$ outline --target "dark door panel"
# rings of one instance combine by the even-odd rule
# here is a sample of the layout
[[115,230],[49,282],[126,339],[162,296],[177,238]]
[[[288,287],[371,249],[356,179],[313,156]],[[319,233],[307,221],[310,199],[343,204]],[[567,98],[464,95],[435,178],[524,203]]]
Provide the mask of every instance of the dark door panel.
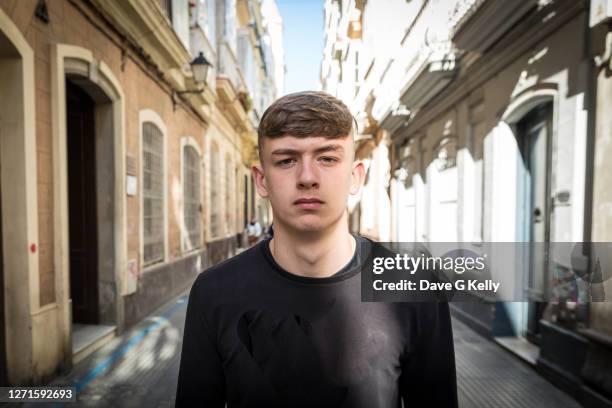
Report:
[[[530,246],[527,276],[525,289],[528,296],[526,338],[538,345],[541,333],[539,324],[547,305],[545,301],[548,288],[548,261],[542,248],[547,247],[549,240],[550,216],[550,144],[552,124],[552,104],[544,104],[531,111],[528,115],[518,123],[519,137],[519,145],[527,178],[522,182],[525,186],[525,221],[527,228],[527,240],[531,243]],[[536,250],[534,246],[539,246],[540,250]]]
[[69,214],[70,270],[70,292],[72,301],[73,319],[74,323],[98,324],[98,318],[97,223],[96,196],[94,103],[90,97],[77,86],[67,81],[67,139]]

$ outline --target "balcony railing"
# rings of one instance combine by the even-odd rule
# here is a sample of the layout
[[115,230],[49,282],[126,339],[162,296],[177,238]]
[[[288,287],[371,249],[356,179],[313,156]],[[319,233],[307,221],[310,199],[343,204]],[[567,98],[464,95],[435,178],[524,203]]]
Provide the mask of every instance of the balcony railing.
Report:
[[457,0],[449,16],[449,26],[453,33],[459,30],[465,21],[469,19],[471,16],[485,0]]
[[495,43],[507,31],[528,12],[538,7],[538,0],[505,1],[493,0],[459,0],[450,15],[449,24],[451,28],[452,38],[458,49],[482,53]]
[[411,66],[407,76],[409,79],[406,85],[401,92],[400,101],[409,110],[414,112],[426,104],[451,82],[457,70],[457,66],[456,57],[450,41],[441,41],[432,44],[424,48],[420,54],[423,56],[418,62]]
[[[438,3],[430,2],[423,5],[424,9],[418,11],[413,22],[401,43],[401,53],[396,53],[393,64],[389,64],[382,82],[380,91],[372,109],[372,114],[384,128],[392,133],[409,120],[421,107],[427,103],[448,85],[453,78],[457,71],[457,60],[452,43],[449,39],[449,27],[446,20],[448,13],[457,12],[452,9],[440,9]],[[451,4],[443,3],[447,8]],[[471,0],[475,2],[482,0]]]
[[241,72],[236,58],[228,43],[224,41],[219,48],[218,71],[218,75],[226,76],[231,82],[237,92],[246,92],[247,90],[246,82]]

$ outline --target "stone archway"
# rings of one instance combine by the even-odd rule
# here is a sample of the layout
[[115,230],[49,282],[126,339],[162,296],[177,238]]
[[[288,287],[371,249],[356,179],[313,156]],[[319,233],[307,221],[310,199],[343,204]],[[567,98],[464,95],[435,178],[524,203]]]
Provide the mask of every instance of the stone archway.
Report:
[[516,276],[516,287],[525,290],[526,301],[515,305],[506,311],[512,332],[537,344],[540,336],[540,321],[547,306],[544,295],[549,278],[548,273],[548,262],[542,255],[542,250],[537,248],[547,247],[550,240],[549,231],[553,223],[550,199],[551,189],[553,142],[556,132],[559,97],[556,84],[540,84],[524,91],[512,100],[501,116],[501,125],[498,130],[516,143],[516,167],[513,172],[515,199],[514,223],[515,227],[515,241],[527,243],[520,249],[524,253],[515,259],[522,261],[519,268],[522,272]]
[[126,196],[123,188],[125,184],[124,96],[119,82],[104,62],[94,59],[91,51],[80,47],[60,44],[52,49],[52,88],[53,146],[55,191],[54,198],[55,264],[58,270],[57,291],[60,307],[60,316],[64,362],[69,365],[83,358],[91,350],[73,342],[73,329],[70,284],[70,250],[69,231],[70,227],[69,200],[69,170],[68,161],[71,157],[68,150],[69,124],[67,120],[67,98],[69,89],[78,91],[93,104],[92,128],[95,139],[94,170],[89,182],[93,183],[97,196],[107,198],[98,200],[91,220],[96,226],[95,261],[96,309],[91,324],[101,326],[100,335],[108,337],[123,329],[123,298],[126,288],[126,232]]

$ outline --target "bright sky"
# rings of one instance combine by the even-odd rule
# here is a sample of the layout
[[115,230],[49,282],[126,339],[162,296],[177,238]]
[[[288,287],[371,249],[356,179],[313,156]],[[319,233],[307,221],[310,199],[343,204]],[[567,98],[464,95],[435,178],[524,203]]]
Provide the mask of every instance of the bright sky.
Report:
[[284,94],[305,90],[311,90],[318,89],[320,67],[322,55],[324,35],[323,28],[323,0],[276,0],[283,20],[284,30],[284,46],[286,71]]

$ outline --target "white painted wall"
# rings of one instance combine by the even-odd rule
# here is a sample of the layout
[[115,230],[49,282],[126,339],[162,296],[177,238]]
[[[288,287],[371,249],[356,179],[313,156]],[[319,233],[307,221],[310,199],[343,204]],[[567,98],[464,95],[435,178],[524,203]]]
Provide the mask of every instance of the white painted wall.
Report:
[[187,50],[191,49],[189,45],[190,37],[189,4],[189,0],[173,0],[172,5],[172,24],[175,31],[177,35]]

